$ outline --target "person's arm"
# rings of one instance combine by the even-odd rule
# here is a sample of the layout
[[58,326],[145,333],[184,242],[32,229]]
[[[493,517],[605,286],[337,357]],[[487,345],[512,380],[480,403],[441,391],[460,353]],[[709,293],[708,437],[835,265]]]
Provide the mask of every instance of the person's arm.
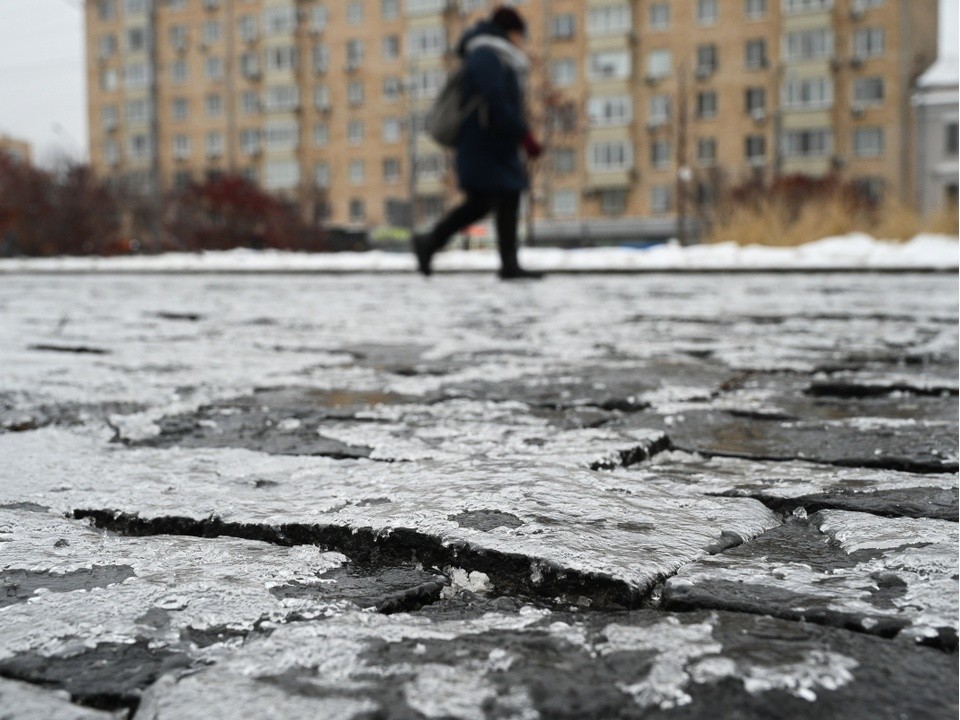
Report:
[[508,100],[506,75],[508,71],[492,49],[480,48],[470,54],[467,59],[466,68],[467,72],[476,85],[486,104],[491,127],[499,133],[512,138],[519,144],[530,132],[522,113],[522,109],[518,104],[512,103]]

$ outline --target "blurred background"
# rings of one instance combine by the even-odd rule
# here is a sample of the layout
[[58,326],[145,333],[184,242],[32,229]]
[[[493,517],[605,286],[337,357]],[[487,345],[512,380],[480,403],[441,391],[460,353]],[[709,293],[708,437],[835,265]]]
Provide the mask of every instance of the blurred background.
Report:
[[[0,254],[117,253],[245,246],[316,250],[405,249],[410,231],[430,224],[458,197],[448,155],[422,134],[424,116],[457,60],[452,50],[462,32],[500,3],[464,0],[0,0]],[[551,150],[533,171],[533,188],[525,207],[528,244],[565,246],[626,245],[643,247],[677,237],[683,244],[733,239],[745,243],[791,244],[859,229],[884,238],[908,239],[921,231],[956,233],[957,175],[957,0],[527,0],[514,3],[531,24],[528,51],[534,61],[530,121]],[[462,247],[485,247],[493,240],[490,226],[482,223],[463,237]]]

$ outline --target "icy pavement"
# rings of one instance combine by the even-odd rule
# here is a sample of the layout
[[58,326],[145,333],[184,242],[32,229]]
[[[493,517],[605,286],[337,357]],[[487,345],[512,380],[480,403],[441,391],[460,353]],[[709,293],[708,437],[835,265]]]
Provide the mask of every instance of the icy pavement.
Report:
[[561,276],[533,285],[504,285],[487,276],[180,276],[174,275],[4,276],[0,297],[0,717],[462,719],[611,718],[955,718],[957,711],[958,369],[957,279],[948,274],[713,275]]

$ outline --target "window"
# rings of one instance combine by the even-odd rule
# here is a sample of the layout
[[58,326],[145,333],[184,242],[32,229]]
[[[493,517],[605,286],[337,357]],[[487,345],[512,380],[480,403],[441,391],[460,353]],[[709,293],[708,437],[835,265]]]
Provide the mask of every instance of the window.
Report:
[[765,88],[748,88],[745,92],[745,109],[746,113],[756,117],[760,113],[765,112],[766,106],[766,93]]
[[329,13],[328,8],[324,5],[318,5],[310,8],[310,27],[313,33],[322,33],[326,28],[329,21]]
[[258,77],[260,73],[259,66],[259,58],[257,54],[247,52],[249,53],[243,53],[240,57],[240,71],[244,78],[253,79]]
[[355,69],[360,67],[363,62],[365,54],[364,45],[362,41],[355,39],[347,41],[347,69]]
[[173,148],[173,155],[175,159],[188,159],[191,153],[191,145],[190,138],[185,135],[179,134],[174,137]]
[[364,100],[364,87],[362,82],[358,81],[351,81],[348,85],[348,101],[350,105],[355,106],[362,105]]
[[279,85],[266,88],[265,95],[265,107],[267,111],[284,112],[289,112],[297,109],[300,103],[299,94],[299,88],[295,85]]
[[151,79],[150,67],[145,63],[129,63],[125,68],[124,73],[124,83],[127,89],[143,89],[149,86]]
[[669,142],[665,140],[656,140],[652,142],[650,154],[651,164],[655,169],[663,169],[669,167],[671,160],[671,148]]
[[672,71],[672,55],[670,50],[656,50],[650,52],[647,58],[647,77],[655,79],[664,78],[670,75]]
[[697,142],[697,160],[700,165],[709,167],[715,165],[717,160],[717,142],[715,138],[700,138]]
[[272,150],[287,151],[296,149],[299,144],[299,127],[297,122],[284,120],[274,120],[266,122],[264,130],[265,149]]
[[326,147],[329,143],[329,127],[327,123],[315,123],[313,129],[313,142],[316,147]]
[[427,99],[436,97],[442,89],[446,79],[446,74],[444,70],[440,69],[432,69],[414,73],[411,78],[411,90],[412,94],[415,99]]
[[419,158],[417,162],[417,173],[420,178],[429,181],[438,181],[444,176],[446,168],[446,162],[443,154],[429,154]]
[[124,0],[124,14],[129,16],[145,14],[147,5],[147,0]]
[[435,57],[440,57],[444,54],[447,44],[445,27],[441,26],[416,28],[409,31],[408,35],[407,54],[412,58]]
[[745,48],[745,63],[747,68],[752,70],[763,69],[768,66],[766,41],[763,39],[755,39],[747,42]]
[[785,157],[823,157],[831,154],[833,145],[832,130],[824,129],[790,130],[784,132],[782,142],[782,149]]
[[351,120],[348,125],[348,140],[350,144],[355,146],[363,143],[365,131],[363,121],[357,120]]
[[325,162],[318,162],[314,168],[314,182],[317,188],[328,188],[331,182],[331,173],[329,163]]
[[864,78],[856,78],[854,86],[854,104],[860,107],[877,106],[883,103],[885,94],[884,81],[883,77],[868,77]]
[[382,129],[382,133],[383,141],[389,143],[395,143],[401,141],[402,131],[402,124],[399,118],[387,118],[383,120]]
[[182,50],[186,49],[189,41],[189,31],[186,25],[174,25],[170,27],[168,35],[170,44],[174,49]]
[[551,151],[552,166],[553,172],[560,175],[565,174],[571,174],[576,172],[576,151],[572,148],[556,148]]
[[224,137],[222,133],[217,131],[207,133],[205,145],[206,155],[209,158],[217,158],[222,156],[224,151]]
[[326,110],[331,107],[329,89],[327,85],[317,85],[314,89],[313,95],[315,108],[319,110]]
[[855,178],[853,183],[859,193],[866,199],[875,203],[882,201],[885,189],[885,181],[881,178],[868,178]]
[[617,34],[625,34],[631,31],[632,18],[631,7],[627,4],[617,4],[590,8],[587,21],[587,30],[589,35],[593,36]]
[[767,0],[745,0],[744,7],[744,14],[748,20],[758,20],[764,18],[767,12]]
[[785,14],[799,14],[829,11],[833,6],[833,0],[783,0],[783,10]]
[[853,143],[854,147],[854,154],[858,157],[879,157],[883,155],[884,149],[884,132],[882,128],[878,127],[869,127],[867,128],[859,128],[854,131]]
[[655,126],[666,124],[669,120],[670,116],[670,95],[652,95],[648,101],[648,125]]
[[652,186],[650,193],[650,208],[652,213],[657,214],[662,214],[666,213],[670,210],[671,200],[671,188],[668,186]]
[[101,125],[102,129],[108,131],[117,128],[119,124],[119,108],[115,105],[106,105],[102,107],[101,114]]
[[945,128],[945,154],[951,157],[956,157],[958,154],[958,125],[957,121],[952,123],[948,123]]
[[300,183],[300,169],[298,161],[274,161],[265,163],[264,186],[267,190],[279,190],[295,188]]
[[384,59],[389,60],[397,60],[400,56],[400,40],[398,35],[390,35],[383,38],[382,43],[382,54]]
[[204,23],[202,36],[203,38],[203,42],[207,44],[213,44],[219,41],[221,36],[221,25],[219,21],[213,20],[209,20]]
[[573,102],[565,102],[558,105],[548,108],[547,119],[548,126],[557,133],[568,134],[577,132],[579,124],[579,107],[577,103]]
[[400,14],[400,0],[381,0],[381,14],[384,20],[395,20],[399,18]]
[[395,102],[399,100],[402,95],[403,88],[401,79],[396,77],[386,77],[383,82],[383,92],[384,100],[388,102]]
[[712,44],[706,44],[697,46],[697,57],[696,72],[699,77],[706,76],[716,71],[718,64],[718,54],[716,45]]
[[205,60],[205,77],[209,80],[221,80],[224,76],[224,63],[222,58],[216,57],[210,57]]
[[258,129],[243,129],[240,133],[240,140],[241,152],[245,155],[250,156],[255,155],[260,152],[261,138],[260,133]]
[[319,74],[325,73],[329,66],[329,47],[325,44],[319,44],[313,47],[313,61],[314,71]]
[[619,216],[624,214],[626,210],[627,193],[626,189],[617,188],[615,189],[606,189],[601,191],[600,196],[601,211],[604,215],[611,216]]
[[853,52],[854,59],[865,59],[883,56],[885,47],[885,32],[884,28],[865,28],[857,30],[854,35]]
[[716,23],[718,19],[718,4],[717,0],[697,0],[697,22],[701,25],[712,25]]
[[118,51],[118,46],[117,37],[112,34],[102,35],[99,42],[99,57],[102,59],[106,59],[112,57]]
[[604,51],[591,53],[589,57],[590,76],[595,79],[625,79],[629,77],[631,70],[631,61],[630,52],[625,51]]
[[578,193],[574,190],[564,189],[566,190],[558,190],[553,193],[551,200],[551,210],[553,215],[557,217],[575,217],[578,213]]
[[257,21],[257,17],[250,15],[245,15],[240,17],[238,24],[238,35],[243,42],[250,42],[256,39],[258,34]]
[[116,0],[99,0],[97,7],[98,11],[98,16],[101,21],[110,21],[116,18]]
[[651,30],[665,30],[669,29],[670,23],[670,8],[668,4],[664,2],[657,2],[650,5],[650,16],[649,25]]
[[633,117],[633,105],[631,96],[618,96],[605,98],[591,98],[588,103],[588,118],[593,125],[600,126],[619,126],[631,124]]
[[145,50],[147,42],[146,29],[142,27],[127,28],[126,35],[126,48],[128,52],[141,52]]
[[261,104],[259,94],[255,91],[248,91],[243,91],[241,98],[241,108],[245,114],[255,114],[261,111]]
[[701,119],[710,119],[716,117],[718,110],[718,103],[716,91],[705,91],[697,93],[697,117]]
[[354,223],[361,223],[365,221],[365,202],[361,199],[355,199],[350,199],[349,206],[349,211],[350,221]]
[[114,69],[107,69],[100,72],[100,85],[102,90],[107,91],[113,91],[117,89],[119,85],[119,73]]
[[145,159],[150,156],[152,148],[152,144],[148,135],[144,134],[135,134],[130,137],[129,142],[129,154],[132,159],[139,160]]
[[551,79],[554,85],[558,87],[564,87],[572,85],[576,82],[577,67],[576,62],[572,59],[562,59],[551,61]]
[[442,13],[446,8],[447,0],[407,0],[406,4],[408,16]]
[[188,78],[188,66],[185,60],[177,60],[171,63],[170,72],[171,79],[174,84],[183,84],[187,82]]
[[566,13],[555,15],[551,18],[550,28],[551,36],[554,39],[561,40],[572,39],[575,35],[576,22],[573,14]]
[[787,81],[782,88],[781,102],[786,109],[795,110],[818,110],[833,107],[833,82],[831,77],[815,77],[813,78],[798,78]]
[[365,181],[365,164],[363,160],[352,160],[349,164],[348,175],[350,184],[355,185],[362,185]]
[[348,24],[355,26],[361,25],[363,22],[363,7],[362,3],[355,0],[347,5],[347,18]]
[[761,135],[752,135],[745,138],[745,155],[748,162],[754,165],[761,164],[765,161],[766,149],[766,138]]
[[104,142],[103,151],[104,159],[108,164],[113,165],[119,164],[120,160],[120,146],[114,139],[109,139]]
[[152,114],[149,101],[145,99],[135,99],[127,101],[125,111],[126,122],[130,125],[143,125],[150,121]]
[[269,36],[280,35],[289,35],[295,32],[297,23],[296,8],[291,5],[289,6],[284,6],[269,8],[262,13],[264,34]]
[[787,33],[784,48],[784,59],[792,61],[823,59],[833,56],[835,47],[833,31],[827,27],[808,30],[800,30]]
[[268,70],[277,71],[290,71],[296,69],[298,56],[296,48],[290,45],[268,48],[265,52],[265,65]]
[[879,7],[883,5],[884,0],[853,0],[853,10],[862,12],[869,9]]
[[383,160],[383,178],[386,183],[398,183],[401,179],[401,163],[399,159],[395,158],[387,158]]
[[633,164],[633,150],[630,141],[601,141],[592,143],[589,147],[589,167],[592,172],[612,172],[629,170]]

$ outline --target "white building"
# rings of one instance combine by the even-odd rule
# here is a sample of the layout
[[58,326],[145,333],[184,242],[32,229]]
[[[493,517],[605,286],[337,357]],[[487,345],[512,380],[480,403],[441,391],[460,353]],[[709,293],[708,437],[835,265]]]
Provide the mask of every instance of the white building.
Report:
[[960,105],[960,82],[957,57],[942,57],[918,79],[913,100],[917,123],[917,206],[923,214],[929,216],[943,211],[951,204],[956,207],[958,200],[958,174],[960,170],[958,159],[958,109]]

